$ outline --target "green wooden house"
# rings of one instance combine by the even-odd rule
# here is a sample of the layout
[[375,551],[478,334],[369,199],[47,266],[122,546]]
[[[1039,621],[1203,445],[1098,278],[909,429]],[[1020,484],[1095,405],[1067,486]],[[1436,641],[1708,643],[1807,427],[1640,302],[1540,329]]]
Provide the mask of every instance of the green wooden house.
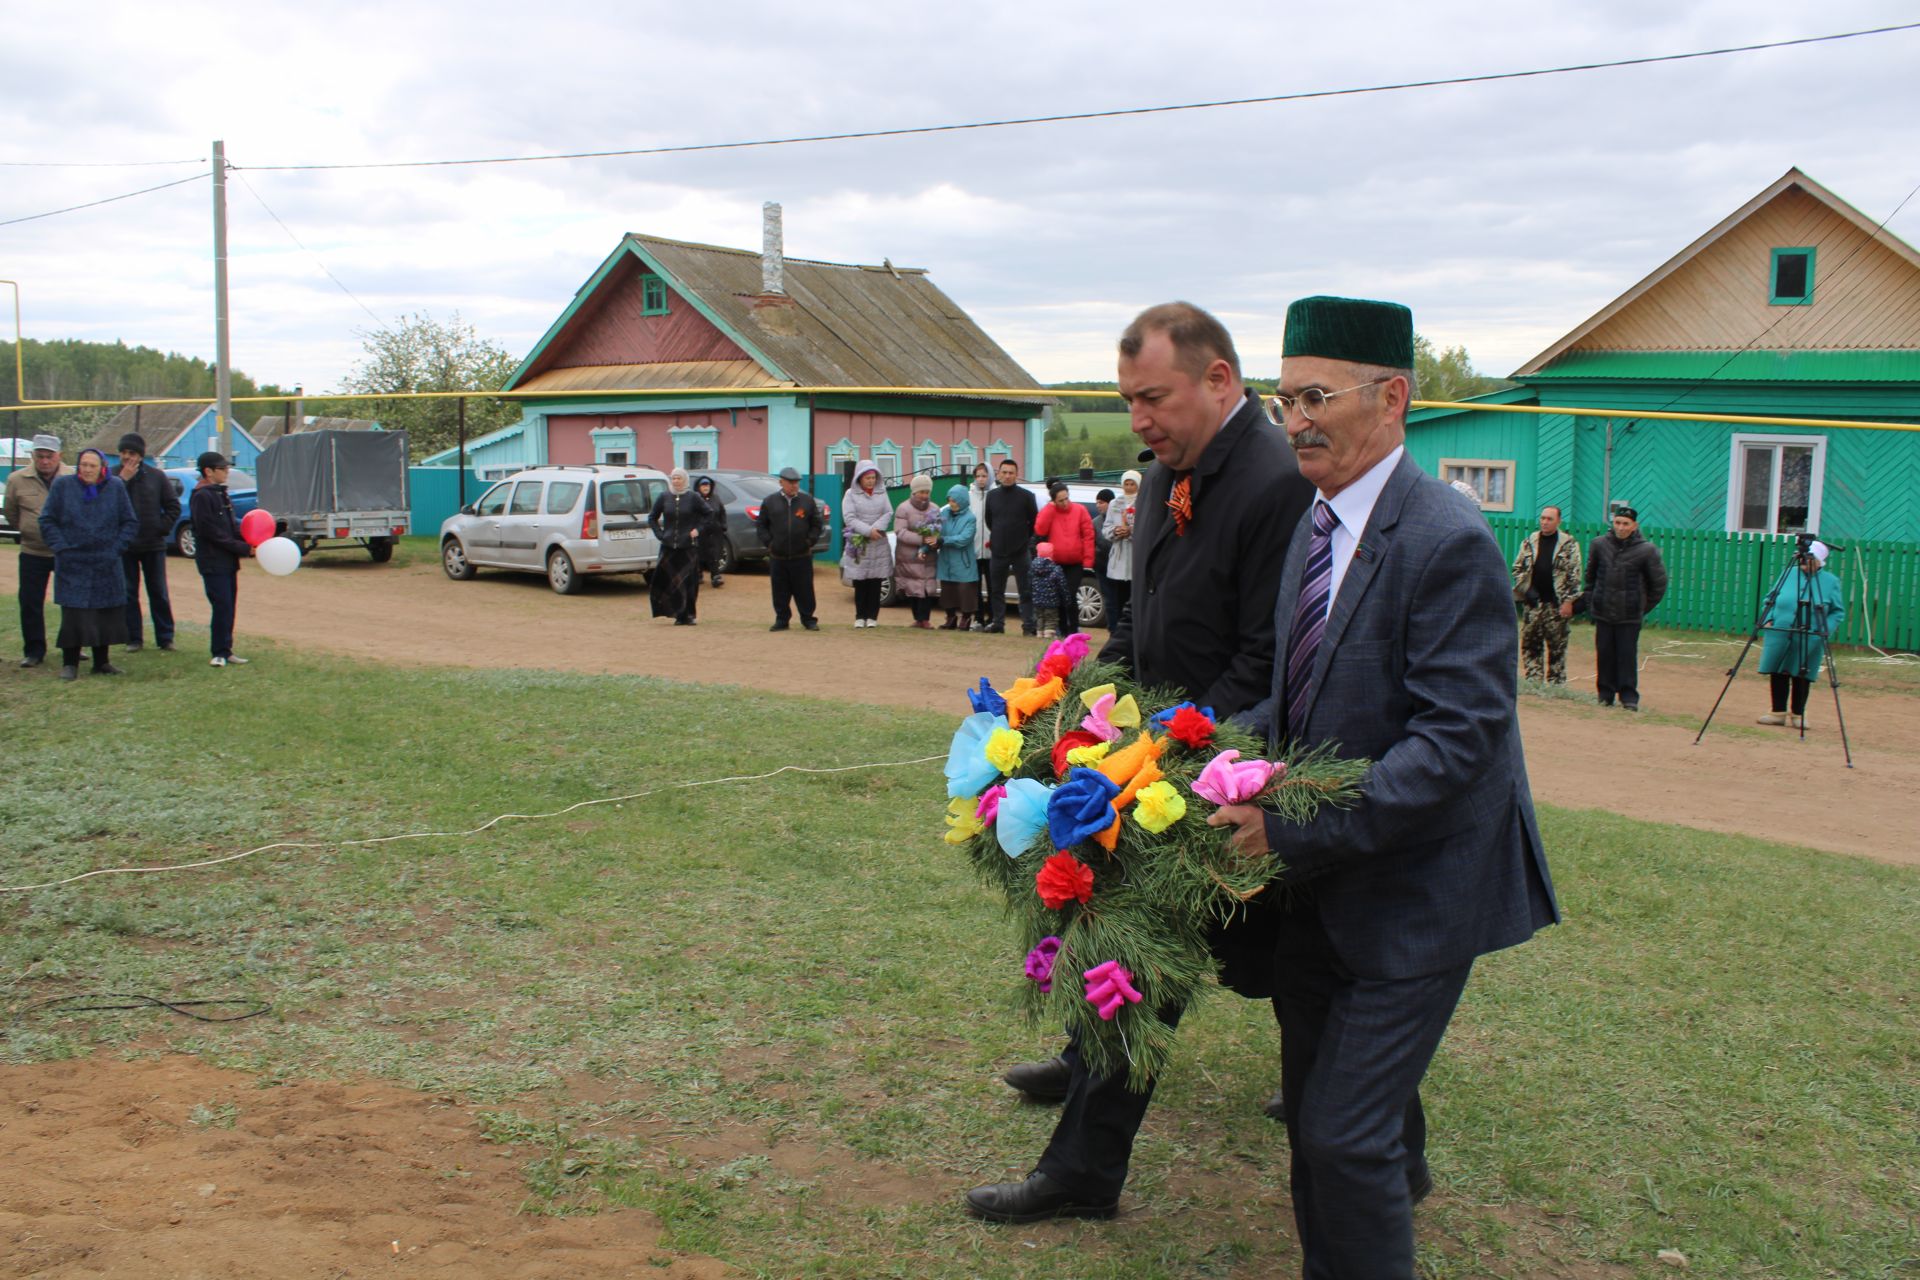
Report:
[[[1518,386],[1471,401],[1488,408],[1418,409],[1408,417],[1408,449],[1431,474],[1472,484],[1497,528],[1530,526],[1542,505],[1557,504],[1574,528],[1598,530],[1616,505],[1633,505],[1650,533],[1699,535],[1702,544],[1758,541],[1739,577],[1768,581],[1771,537],[1811,530],[1836,543],[1920,553],[1920,253],[1795,168],[1509,376]],[[1643,418],[1649,411],[1807,419],[1810,425],[1770,425]],[[1876,605],[1884,619],[1912,613],[1918,582],[1884,584],[1889,595]],[[1499,412],[1499,404],[1606,410],[1605,417]],[[1826,427],[1824,419],[1912,425],[1914,430]],[[1733,596],[1720,626],[1742,616],[1750,591]],[[1717,560],[1694,576],[1728,573]]]

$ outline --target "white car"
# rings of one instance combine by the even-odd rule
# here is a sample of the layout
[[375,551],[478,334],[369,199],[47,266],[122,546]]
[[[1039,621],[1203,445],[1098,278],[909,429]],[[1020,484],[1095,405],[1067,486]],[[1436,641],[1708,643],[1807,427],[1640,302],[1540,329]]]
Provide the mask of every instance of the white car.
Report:
[[654,500],[669,487],[666,475],[650,468],[608,465],[554,465],[531,468],[502,480],[441,524],[440,533],[441,562],[449,579],[470,581],[481,567],[545,574],[552,589],[561,594],[576,594],[590,575],[650,572],[659,562],[659,545],[647,522]]

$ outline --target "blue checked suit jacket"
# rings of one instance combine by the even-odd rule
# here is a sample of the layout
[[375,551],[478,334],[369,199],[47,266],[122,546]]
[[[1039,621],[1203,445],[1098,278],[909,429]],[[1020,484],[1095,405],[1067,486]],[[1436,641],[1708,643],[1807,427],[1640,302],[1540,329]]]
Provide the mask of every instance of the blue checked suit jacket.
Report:
[[1516,714],[1517,645],[1507,565],[1484,519],[1469,501],[1403,455],[1373,509],[1337,595],[1315,660],[1313,690],[1302,725],[1287,724],[1285,680],[1292,622],[1312,528],[1303,518],[1291,542],[1276,603],[1277,647],[1271,695],[1242,719],[1269,733],[1270,743],[1336,744],[1339,754],[1374,761],[1356,807],[1326,810],[1304,825],[1268,816],[1267,838],[1286,866],[1280,882],[1312,897],[1336,954],[1358,977],[1408,978],[1441,972],[1521,941],[1560,918],[1533,811]]

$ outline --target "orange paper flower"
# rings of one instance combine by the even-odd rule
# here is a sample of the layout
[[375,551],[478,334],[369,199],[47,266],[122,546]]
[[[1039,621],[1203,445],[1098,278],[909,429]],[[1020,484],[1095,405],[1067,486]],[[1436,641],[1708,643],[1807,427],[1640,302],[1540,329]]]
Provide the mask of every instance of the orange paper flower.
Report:
[[1110,853],[1115,851],[1121,830],[1121,820],[1117,810],[1111,826],[1093,836],[1095,843]]
[[1111,753],[1097,765],[1103,774],[1124,789],[1134,776],[1144,765],[1157,760],[1163,753],[1164,747],[1162,742],[1153,738],[1149,733],[1142,732],[1134,741],[1123,748]]
[[1117,814],[1133,802],[1140,790],[1160,780],[1164,776],[1163,772],[1154,760],[1149,759],[1142,764],[1140,768],[1124,786],[1122,791],[1112,802]]
[[1057,676],[1040,683],[1032,677],[1023,677],[1015,681],[1013,685],[1004,695],[1009,726],[1017,728],[1022,722],[1055,703],[1064,694],[1065,682]]

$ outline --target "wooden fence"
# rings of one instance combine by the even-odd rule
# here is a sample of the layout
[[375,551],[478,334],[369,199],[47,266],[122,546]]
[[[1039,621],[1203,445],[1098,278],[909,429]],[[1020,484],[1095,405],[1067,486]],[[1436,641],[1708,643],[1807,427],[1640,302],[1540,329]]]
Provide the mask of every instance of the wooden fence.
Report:
[[[1651,624],[1678,629],[1741,633],[1751,629],[1764,599],[1784,569],[1790,567],[1794,538],[1787,536],[1648,528],[1642,531],[1659,549],[1671,580],[1666,597],[1648,619]],[[1840,643],[1910,651],[1920,649],[1920,544],[1863,541],[1833,552],[1826,566],[1843,584],[1848,614],[1835,639]],[[1493,514],[1488,520],[1510,564],[1525,536],[1537,528],[1537,521]],[[1584,551],[1604,529],[1594,524],[1570,523],[1562,530],[1579,538]]]

